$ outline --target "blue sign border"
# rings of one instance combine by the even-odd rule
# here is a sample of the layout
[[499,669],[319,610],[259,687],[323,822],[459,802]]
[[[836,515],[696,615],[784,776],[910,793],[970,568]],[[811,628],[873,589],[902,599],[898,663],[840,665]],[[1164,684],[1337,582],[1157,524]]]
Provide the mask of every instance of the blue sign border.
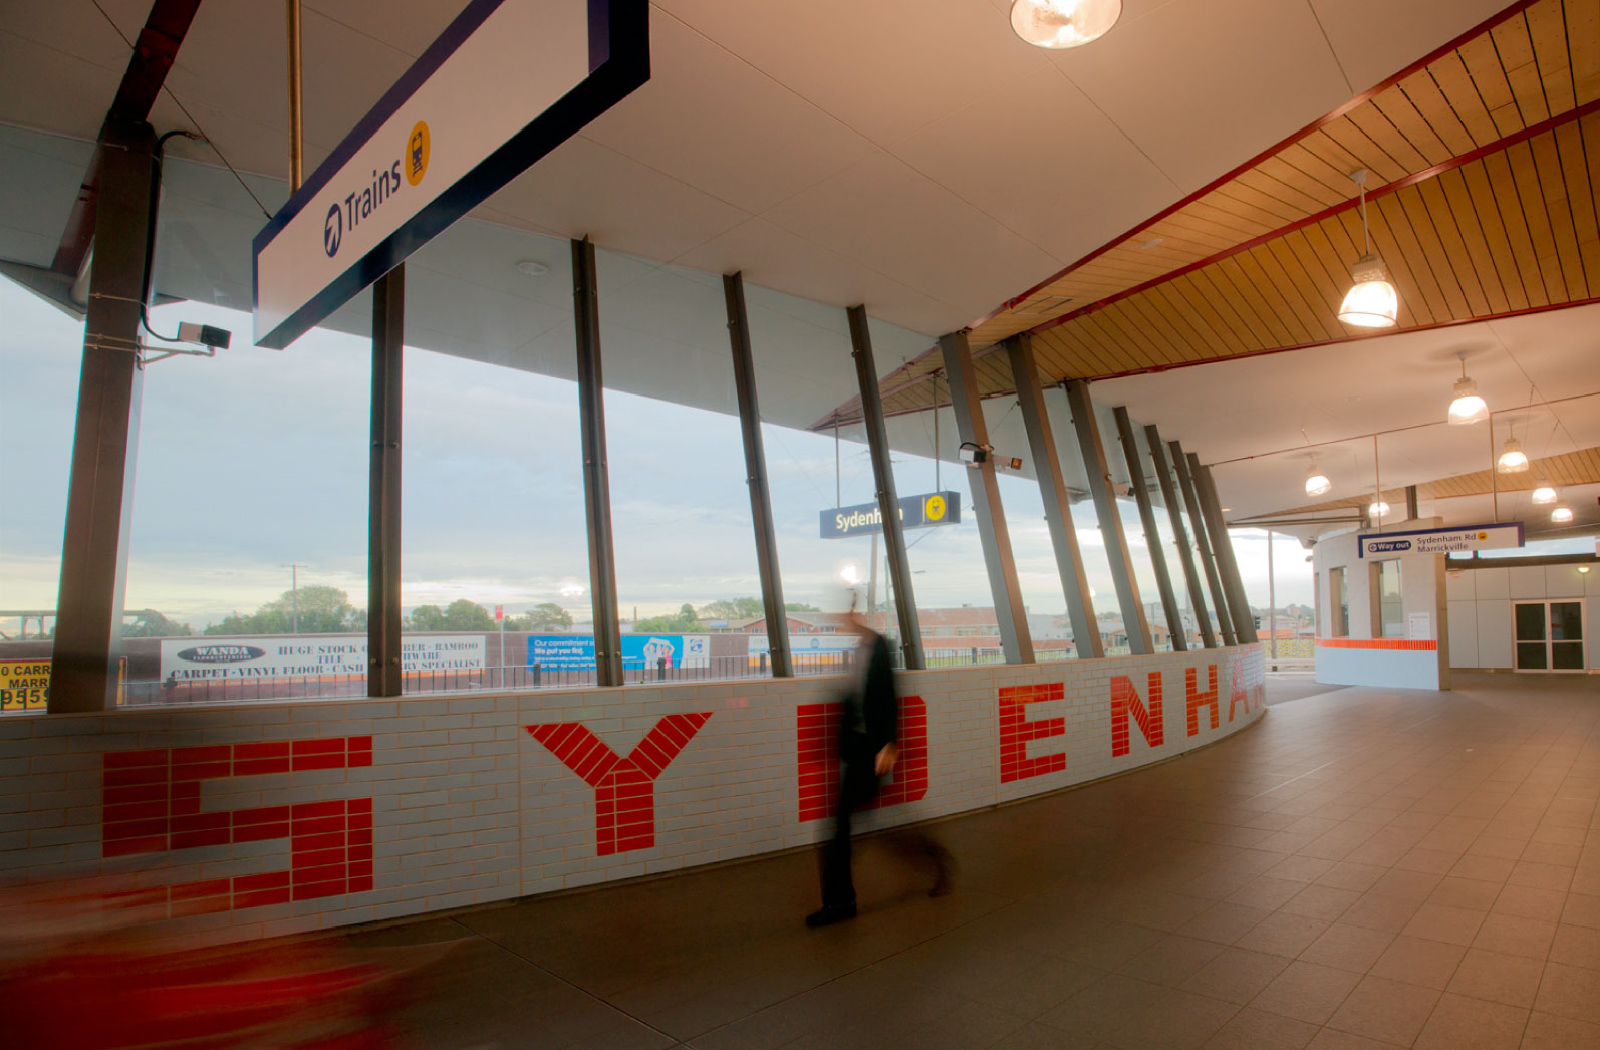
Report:
[[1382,539],[1429,534],[1440,534],[1485,529],[1500,529],[1516,527],[1519,547],[1526,546],[1524,523],[1519,522],[1483,523],[1440,528],[1366,533],[1358,535],[1358,559],[1365,558],[1365,541],[1371,539]]
[[[386,273],[650,78],[647,0],[588,0],[590,74],[488,157],[261,338],[256,345],[281,350]],[[254,238],[252,261],[252,310],[259,308],[258,256],[386,122],[501,5],[505,0],[473,0],[412,66],[390,88]]]

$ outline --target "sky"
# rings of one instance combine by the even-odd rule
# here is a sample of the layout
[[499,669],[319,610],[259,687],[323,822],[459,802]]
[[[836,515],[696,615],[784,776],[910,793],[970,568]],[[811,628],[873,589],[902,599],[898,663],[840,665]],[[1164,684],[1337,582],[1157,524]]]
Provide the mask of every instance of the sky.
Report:
[[[361,338],[318,329],[281,352],[251,347],[249,314],[186,301],[152,310],[152,328],[172,332],[180,320],[217,324],[234,332],[233,345],[212,358],[176,357],[149,365],[144,384],[125,608],[152,608],[197,628],[235,612],[249,612],[298,583],[334,585],[365,606],[370,346]],[[562,597],[574,582],[587,587],[588,567],[575,383],[407,347],[404,374],[403,605],[444,604],[461,597],[514,612],[550,600],[588,620],[587,596]],[[649,616],[718,599],[760,595],[738,421],[731,417],[608,390],[605,401],[619,599],[624,616]],[[0,492],[0,609],[55,607],[83,325],[0,278]],[[835,574],[843,561],[870,562],[869,539],[821,540],[818,512],[874,499],[865,447],[845,441],[836,452],[834,437],[766,425],[763,430],[786,600],[836,608],[846,599]],[[907,533],[918,606],[992,604],[964,468],[947,462],[937,468],[937,485],[961,493],[962,523]],[[1000,484],[1025,602],[1032,612],[1061,613],[1065,606],[1036,483],[1011,475]],[[1311,572],[1298,541],[1279,535],[1274,544],[1278,605],[1310,602]],[[1090,505],[1073,509],[1090,582],[1102,610],[1115,608],[1104,547]],[[1266,534],[1242,529],[1234,539],[1250,600],[1267,605]],[[895,453],[896,484],[901,496],[937,490],[932,459]],[[1131,504],[1124,504],[1124,525],[1145,602],[1156,599],[1148,552]]]

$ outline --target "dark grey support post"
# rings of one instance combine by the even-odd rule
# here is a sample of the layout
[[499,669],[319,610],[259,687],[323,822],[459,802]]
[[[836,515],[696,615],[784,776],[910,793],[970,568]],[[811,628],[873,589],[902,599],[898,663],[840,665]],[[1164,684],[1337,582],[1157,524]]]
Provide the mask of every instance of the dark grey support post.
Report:
[[1087,384],[1084,380],[1074,379],[1063,383],[1105,546],[1131,652],[1139,656],[1153,652],[1149,629],[1137,587],[1130,555],[1111,484],[1111,476]]
[[1187,644],[1180,610],[1173,592],[1156,520],[1145,482],[1140,451],[1126,408],[1118,405],[1113,411],[1128,470],[1130,483],[1140,518],[1172,644],[1174,651],[1186,651]]
[[1189,454],[1191,472],[1197,483],[1202,507],[1208,515],[1208,531],[1211,535],[1221,577],[1228,599],[1237,635],[1241,643],[1253,643],[1259,639],[1231,539],[1210,468],[1199,464],[1198,458]]
[[1160,490],[1169,515],[1179,553],[1191,605],[1206,648],[1217,648],[1218,640],[1207,611],[1202,581],[1195,565],[1177,493],[1171,475],[1166,456],[1166,451],[1156,426],[1147,425],[1145,432]]
[[1191,477],[1188,462],[1179,442],[1173,441],[1168,444],[1190,522],[1194,531],[1202,565],[1217,618],[1217,623],[1225,645],[1237,645],[1238,641],[1211,546],[1207,536],[1207,528],[1197,491],[1195,480]]
[[925,665],[904,537],[898,513],[898,500],[893,476],[865,307],[858,305],[847,308],[848,319],[863,415],[863,425],[868,441],[891,581],[896,599],[904,666],[908,670],[922,670]]
[[598,685],[604,687],[623,685],[604,416],[595,250],[593,244],[586,238],[571,241],[579,400],[592,609]]
[[[975,483],[971,487],[975,516],[977,520],[1006,663],[1035,663],[1030,631],[1018,582],[1015,564],[992,455],[977,466]],[[967,335],[956,331],[939,338],[960,441],[986,448],[990,445]]]
[[403,263],[375,282],[372,288],[371,443],[369,463],[368,697],[395,697],[403,694],[401,587],[403,346],[405,309],[405,271]]
[[724,288],[747,475],[772,672],[775,677],[793,676],[786,615],[771,509],[749,326],[741,273],[723,276]]
[[140,322],[146,288],[145,261],[153,217],[154,135],[149,123],[115,122],[109,117],[101,132],[99,199],[94,228],[94,263],[87,308],[62,555],[48,707],[50,713],[100,711],[116,706],[122,614],[143,377],[138,355]]
[[1057,447],[1039,381],[1030,336],[1023,333],[1005,340],[1043,502],[1059,573],[1073,630],[1075,648],[1079,656],[1104,657],[1104,649],[1070,511],[1070,502],[1062,474]]

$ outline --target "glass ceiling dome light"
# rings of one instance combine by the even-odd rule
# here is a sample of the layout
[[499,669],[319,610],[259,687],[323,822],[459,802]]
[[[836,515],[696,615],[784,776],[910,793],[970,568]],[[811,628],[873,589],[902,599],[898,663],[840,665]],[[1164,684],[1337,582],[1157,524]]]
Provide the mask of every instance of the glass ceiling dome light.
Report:
[[1073,48],[1096,40],[1112,28],[1121,16],[1122,0],[1013,0],[1010,17],[1013,29],[1021,39],[1036,46],[1051,49]]
[[1331,490],[1332,486],[1331,481],[1317,464],[1313,463],[1308,469],[1305,479],[1305,491],[1308,496],[1320,496]]
[[1551,513],[1551,522],[1559,524],[1564,524],[1572,522],[1575,514],[1569,505],[1563,503],[1555,507]]
[[1498,473],[1505,474],[1525,472],[1529,469],[1529,459],[1523,450],[1519,441],[1513,437],[1509,437],[1505,443],[1504,450],[1498,460],[1496,469]]
[[1468,425],[1480,422],[1490,417],[1487,403],[1478,392],[1477,383],[1465,374],[1465,352],[1458,352],[1456,356],[1461,361],[1463,374],[1454,384],[1452,401],[1449,407],[1447,415],[1448,422],[1453,425]]
[[1534,489],[1531,495],[1531,499],[1534,504],[1548,504],[1556,502],[1558,495],[1556,490],[1547,484],[1542,484]]
[[1348,325],[1373,328],[1390,327],[1396,325],[1398,310],[1398,296],[1384,263],[1372,252],[1367,226],[1364,187],[1368,171],[1362,169],[1350,174],[1360,191],[1360,211],[1363,230],[1364,254],[1352,269],[1352,278],[1355,283],[1345,296],[1338,312],[1338,320]]
[[1376,521],[1381,519],[1389,514],[1391,509],[1388,503],[1380,499],[1369,504],[1368,511],[1368,515],[1371,520]]

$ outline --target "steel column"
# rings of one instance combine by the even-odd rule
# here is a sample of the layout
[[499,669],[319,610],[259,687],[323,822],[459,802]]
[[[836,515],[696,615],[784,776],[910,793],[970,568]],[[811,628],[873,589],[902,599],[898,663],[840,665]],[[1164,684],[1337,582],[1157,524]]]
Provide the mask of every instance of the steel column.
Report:
[[1189,454],[1191,472],[1196,480],[1202,507],[1209,516],[1208,531],[1211,535],[1223,584],[1227,595],[1237,634],[1241,643],[1253,643],[1259,639],[1231,540],[1210,468],[1200,464],[1196,456]]
[[1005,340],[1025,427],[1045,509],[1046,517],[1073,632],[1075,648],[1079,656],[1104,657],[1104,649],[1070,511],[1070,501],[1063,478],[1057,446],[1040,385],[1029,334],[1022,333]]
[[765,462],[761,422],[753,364],[750,333],[741,272],[723,276],[726,304],[751,508],[772,672],[775,677],[793,676],[786,615]]
[[[977,468],[971,491],[1006,663],[1035,663],[1029,626],[1017,578],[1015,562],[992,456],[987,456]],[[988,435],[967,335],[959,331],[942,336],[939,340],[960,441],[989,449]]]
[[146,291],[146,266],[155,197],[155,138],[149,123],[107,119],[100,136],[99,204],[94,213],[95,258],[87,307],[62,554],[48,708],[51,713],[98,711],[115,706],[121,643],[121,625],[143,378],[139,357],[139,330]]
[[1074,379],[1063,384],[1066,394],[1098,519],[1131,652],[1137,655],[1153,653],[1149,629],[1138,591],[1131,558],[1111,485],[1111,476],[1086,380]]
[[1238,644],[1234,621],[1231,616],[1212,548],[1207,536],[1207,527],[1196,488],[1195,479],[1191,477],[1188,461],[1178,441],[1170,441],[1168,445],[1190,523],[1193,529],[1216,616],[1218,628],[1225,644],[1230,646]]
[[867,436],[891,580],[899,605],[898,612],[904,669],[923,670],[924,659],[904,537],[898,514],[898,504],[866,314],[863,305],[846,308],[862,409],[862,423]]
[[604,413],[595,250],[588,238],[571,241],[579,402],[592,608],[598,686],[606,687],[623,685]]
[[1206,648],[1216,648],[1218,643],[1206,606],[1203,583],[1196,568],[1183,518],[1182,510],[1167,460],[1165,448],[1155,425],[1146,425],[1145,432],[1159,486],[1172,526],[1184,574],[1189,600]]
[[1119,406],[1113,410],[1119,437],[1123,447],[1131,486],[1144,532],[1158,591],[1174,651],[1187,651],[1187,644],[1181,613],[1172,588],[1161,540],[1145,481],[1137,440],[1125,407]]
[[369,697],[394,697],[403,694],[401,586],[403,359],[405,304],[405,269],[402,263],[372,285],[371,442],[369,468],[368,618],[368,665],[367,692]]

